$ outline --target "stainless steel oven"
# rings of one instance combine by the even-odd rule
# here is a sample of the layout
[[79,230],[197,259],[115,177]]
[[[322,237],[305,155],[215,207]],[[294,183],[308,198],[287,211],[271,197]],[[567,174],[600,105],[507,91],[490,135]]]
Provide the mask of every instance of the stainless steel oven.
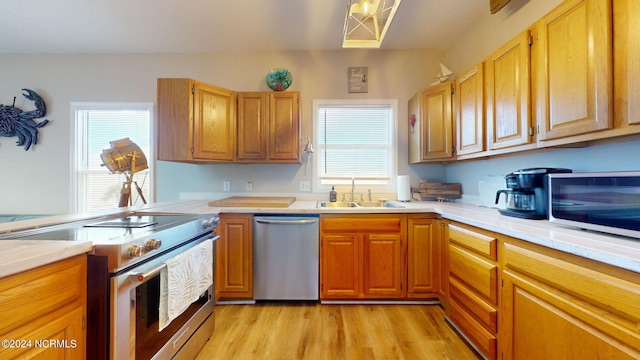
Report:
[[[110,359],[114,360],[131,359],[193,359],[212,334],[214,327],[214,285],[213,281],[184,311],[161,330],[159,326],[159,311],[162,271],[168,261],[200,245],[209,245],[211,250],[211,261],[215,260],[215,242],[218,237],[215,231],[218,221],[217,216],[131,213],[127,214],[22,231],[2,236],[16,239],[73,241],[78,240],[92,240],[95,251],[88,257],[87,332],[87,359]],[[215,265],[211,262],[212,282],[215,278]]]
[[[211,240],[213,236],[205,236],[168,252],[134,268],[113,274],[110,280],[112,315],[110,321],[111,335],[113,339],[110,349],[112,353],[111,359],[171,359],[176,355],[198,330],[203,331],[205,342],[213,332],[214,326],[213,310],[214,306],[214,297],[213,284],[186,310],[161,331],[159,329],[159,307],[161,272],[165,262],[175,256],[207,240]],[[182,350],[192,353],[197,353],[200,348],[191,343],[191,348]]]

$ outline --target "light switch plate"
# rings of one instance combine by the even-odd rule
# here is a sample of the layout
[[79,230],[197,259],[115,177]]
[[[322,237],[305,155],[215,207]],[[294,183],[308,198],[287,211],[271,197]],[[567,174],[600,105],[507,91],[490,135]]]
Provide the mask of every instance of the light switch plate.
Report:
[[246,183],[246,186],[245,191],[250,192],[254,191],[253,190],[253,181],[248,180]]
[[223,191],[228,192],[230,191],[230,181],[224,181],[223,184]]
[[307,192],[311,191],[310,186],[310,182],[308,181],[300,181],[299,184],[299,191],[303,192]]

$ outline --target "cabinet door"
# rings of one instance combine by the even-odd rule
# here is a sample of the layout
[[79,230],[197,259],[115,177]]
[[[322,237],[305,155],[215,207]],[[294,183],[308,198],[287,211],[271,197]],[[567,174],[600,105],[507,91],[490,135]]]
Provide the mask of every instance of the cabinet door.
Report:
[[502,149],[531,143],[533,129],[531,124],[530,67],[530,40],[529,31],[525,31],[504,45],[490,56],[486,62],[487,106],[487,142],[490,150]]
[[407,227],[407,297],[412,298],[433,297],[439,289],[437,285],[440,272],[439,265],[440,267],[438,248],[440,221],[433,219],[408,218]]
[[562,3],[537,23],[535,39],[537,87],[536,96],[537,112],[536,116],[539,129],[539,142],[547,141],[611,128],[613,123],[612,118],[612,43],[611,0],[571,0]]
[[270,93],[271,101],[270,100],[269,122],[270,133],[269,142],[269,160],[273,161],[300,162],[300,142],[299,93],[295,92]]
[[363,238],[363,264],[364,268],[363,275],[364,297],[403,298],[403,275],[404,275],[402,238],[400,234],[365,234]]
[[456,104],[457,144],[457,155],[471,154],[481,152],[485,150],[484,143],[484,82],[484,64],[480,63],[456,80],[456,96],[457,100]]
[[157,78],[157,156],[158,160],[176,161],[187,161],[192,159],[193,137],[193,99],[194,85],[192,79]]
[[636,0],[617,0],[613,2],[614,20],[614,64],[615,128],[621,128],[631,124],[635,130],[640,132],[640,77],[636,75],[640,66],[640,2]]
[[233,161],[235,158],[236,140],[236,115],[235,110],[236,106],[235,95],[231,91],[196,81],[194,92],[194,96],[193,159],[199,159],[225,161]]
[[453,136],[452,100],[453,87],[451,83],[445,83],[425,90],[422,96],[422,131],[421,135],[423,140],[422,149],[424,160],[430,160],[449,159],[453,158],[454,153]]
[[220,242],[220,247],[216,247],[216,250],[221,250],[216,255],[217,264],[216,269],[219,274],[215,279],[219,279],[220,294],[221,298],[245,299],[249,299],[253,298],[253,268],[252,215],[246,214],[220,214],[220,223],[216,230],[221,237],[216,241]]
[[267,145],[269,130],[269,111],[268,107],[269,101],[269,96],[261,92],[255,92],[251,93],[238,93],[238,100],[237,136],[238,144],[237,157],[239,161],[247,161],[266,160],[267,156]]
[[13,347],[3,346],[0,358],[5,359],[40,359],[45,360],[56,359],[75,360],[85,359],[84,336],[84,314],[83,307],[66,307],[57,312],[47,314],[39,318],[27,327],[19,328],[12,332],[3,334],[1,338],[22,341],[26,341],[19,346]]
[[347,234],[343,235],[323,235],[321,238],[321,298],[354,298],[359,296],[361,279],[360,241],[357,234]]
[[542,286],[527,281],[511,272],[505,272],[504,279],[505,317],[509,323],[508,327],[503,328],[510,336],[508,349],[505,358],[517,360],[522,359],[534,360],[559,359],[639,359],[640,353],[625,346],[609,336],[603,334],[589,324],[572,316],[556,305],[546,300],[549,294]]
[[[640,295],[640,284],[619,277],[629,275],[616,269],[548,249],[536,249],[527,244],[528,249],[512,244],[504,244],[505,269],[503,273],[503,312],[501,316],[502,351],[504,359],[640,359],[640,338],[637,327],[640,316],[640,308],[637,300]],[[628,279],[635,279],[637,274]]]
[[[0,339],[5,340],[15,340],[19,346],[3,346],[0,350],[0,359],[84,359],[86,354],[86,329],[87,275],[87,256],[82,254],[0,279],[0,308],[2,312],[0,319]],[[50,340],[56,341],[56,344],[65,346],[48,346]]]

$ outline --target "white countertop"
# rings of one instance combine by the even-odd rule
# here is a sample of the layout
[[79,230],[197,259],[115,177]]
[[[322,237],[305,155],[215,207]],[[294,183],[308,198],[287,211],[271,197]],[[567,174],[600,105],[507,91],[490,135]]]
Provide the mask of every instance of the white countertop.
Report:
[[[100,213],[67,215],[21,221],[14,224],[0,224],[0,231],[23,228],[27,226],[41,226],[133,210],[146,212],[210,214],[219,213],[288,214],[309,214],[332,213],[346,214],[369,213],[438,213],[444,218],[464,223],[544,246],[640,273],[640,240],[559,226],[544,220],[529,220],[503,216],[495,209],[460,203],[446,202],[420,202],[400,203],[405,208],[316,208],[316,200],[298,200],[287,208],[271,208],[209,207],[206,200],[183,200],[108,211]],[[92,242],[0,240],[0,278],[72,256],[81,253],[91,251]]]
[[640,239],[612,235],[562,226],[553,224],[546,220],[536,220],[522,219],[501,215],[497,209],[455,202],[415,201],[407,203],[399,203],[405,208],[316,208],[317,201],[303,201],[295,201],[290,207],[282,209],[268,208],[263,209],[235,208],[215,208],[206,206],[206,202],[193,208],[196,213],[226,212],[231,213],[269,213],[273,214],[300,213],[312,214],[317,213],[337,213],[346,214],[369,213],[438,213],[444,218],[460,222],[554,249],[640,273]]
[[[0,278],[15,274],[80,254],[92,251],[93,245],[91,241],[28,240],[20,240],[2,239],[0,243]],[[173,212],[178,213],[190,212],[191,207],[201,205],[202,201],[179,201],[125,208],[120,208],[104,211],[80,214],[59,215],[5,223],[0,223],[0,234],[25,229],[65,223],[133,211],[144,211],[169,213]]]

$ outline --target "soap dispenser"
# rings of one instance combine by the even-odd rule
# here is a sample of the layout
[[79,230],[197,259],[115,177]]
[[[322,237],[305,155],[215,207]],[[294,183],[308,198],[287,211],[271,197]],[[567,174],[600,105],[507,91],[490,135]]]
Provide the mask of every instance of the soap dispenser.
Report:
[[337,200],[337,193],[334,186],[332,186],[332,189],[331,189],[329,198],[330,202],[336,202]]

